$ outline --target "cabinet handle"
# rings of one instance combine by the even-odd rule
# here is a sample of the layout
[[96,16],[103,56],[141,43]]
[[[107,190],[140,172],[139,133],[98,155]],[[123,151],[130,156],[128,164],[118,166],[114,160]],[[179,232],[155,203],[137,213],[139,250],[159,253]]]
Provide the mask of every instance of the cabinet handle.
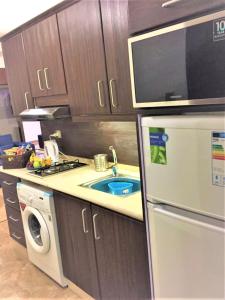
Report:
[[24,96],[25,98],[26,108],[29,109],[28,100],[27,96],[29,93],[30,92],[25,92]]
[[37,75],[38,79],[39,89],[42,91],[44,91],[44,89],[41,84],[40,73],[42,70],[40,69],[37,70]]
[[15,219],[11,216],[9,216],[9,219],[13,221],[14,222],[18,222],[19,220],[20,219]]
[[14,233],[12,233],[12,236],[18,240],[19,240],[23,237],[18,236]]
[[101,84],[103,83],[100,79],[97,83],[98,90],[98,94],[99,102],[100,107],[104,107],[105,105],[102,100],[101,89]]
[[110,83],[110,94],[112,105],[114,108],[117,108],[117,102],[115,102],[113,90],[113,82],[117,82],[116,81],[115,79],[111,79],[109,83]]
[[175,4],[184,1],[182,0],[169,0],[171,1],[164,2],[161,7],[164,8],[170,7],[171,6]]
[[15,204],[16,202],[17,201],[13,201],[9,199],[11,198],[6,198],[6,200],[8,203]]
[[97,215],[98,217],[98,214],[94,214],[93,218],[94,232],[95,240],[99,240],[100,239],[100,235],[99,237],[97,233],[96,222],[95,222]]
[[86,228],[85,217],[85,213],[87,209],[85,208],[83,209],[82,210],[82,219],[83,229],[84,233],[88,233],[88,230]]
[[46,68],[48,67],[44,68],[44,73],[46,85],[47,89],[49,90],[52,88],[49,86],[48,77],[48,73],[47,75],[48,68]]
[[7,181],[3,181],[3,183],[9,186],[13,185],[13,183]]

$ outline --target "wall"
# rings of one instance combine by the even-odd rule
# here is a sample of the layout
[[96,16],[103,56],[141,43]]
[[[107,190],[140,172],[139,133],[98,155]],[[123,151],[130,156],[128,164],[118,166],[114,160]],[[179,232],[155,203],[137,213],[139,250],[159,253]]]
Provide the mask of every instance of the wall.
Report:
[[19,131],[18,124],[15,118],[13,117],[11,108],[10,101],[9,93],[7,88],[1,89],[0,87],[0,135],[7,134],[12,134],[13,138],[17,141],[20,140],[20,136]]
[[4,62],[2,51],[1,44],[0,42],[0,68],[4,68],[5,67]]
[[113,145],[116,150],[119,162],[122,163],[134,165],[138,165],[138,152],[137,147],[136,126],[135,122],[104,122],[82,123],[74,123],[69,120],[57,120],[53,121],[41,121],[42,132],[44,139],[47,140],[50,134],[54,132],[57,128],[62,131],[62,149],[65,154],[91,158],[98,153],[107,153],[111,155],[109,157],[112,161],[111,153],[108,149],[109,145]]

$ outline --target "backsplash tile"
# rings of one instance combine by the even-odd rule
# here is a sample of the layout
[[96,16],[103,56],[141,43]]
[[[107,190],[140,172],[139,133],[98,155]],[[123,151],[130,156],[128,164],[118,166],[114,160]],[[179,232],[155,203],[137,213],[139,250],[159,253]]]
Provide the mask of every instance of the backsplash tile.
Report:
[[93,155],[100,153],[109,153],[109,159],[112,160],[111,151],[108,150],[109,145],[113,145],[116,150],[119,162],[125,164],[138,165],[138,156],[137,143],[136,126],[135,122],[93,122],[75,123],[70,120],[60,119],[62,120],[48,121],[42,121],[41,123],[42,133],[45,140],[49,139],[49,135],[58,129],[62,131],[62,139],[61,144],[63,152],[68,155],[75,155],[89,158],[93,158]]

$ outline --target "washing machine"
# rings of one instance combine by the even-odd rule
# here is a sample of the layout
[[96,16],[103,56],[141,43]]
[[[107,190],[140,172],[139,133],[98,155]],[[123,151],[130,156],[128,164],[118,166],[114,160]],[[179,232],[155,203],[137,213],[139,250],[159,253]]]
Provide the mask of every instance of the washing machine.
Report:
[[64,288],[67,284],[63,274],[60,250],[56,219],[55,212],[53,195],[53,191],[44,187],[30,183],[25,182],[17,183],[17,191],[19,200],[23,223],[28,255],[30,261]]

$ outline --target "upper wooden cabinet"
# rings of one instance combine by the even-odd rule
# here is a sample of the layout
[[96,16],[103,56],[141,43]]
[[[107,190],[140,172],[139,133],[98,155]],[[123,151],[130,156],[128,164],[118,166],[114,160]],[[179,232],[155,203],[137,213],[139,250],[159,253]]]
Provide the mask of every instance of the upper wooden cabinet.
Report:
[[50,96],[64,94],[66,93],[66,89],[60,44],[57,22],[56,15],[53,15],[32,26],[27,29],[22,33],[23,37],[25,52],[27,63],[30,80],[32,95],[33,97]]
[[129,67],[128,48],[127,40],[128,38],[128,0],[102,0],[100,2],[101,6],[102,20],[104,39],[106,57],[107,73],[108,74],[111,109],[113,113],[129,113],[134,111],[132,104],[131,88]]
[[28,76],[27,69],[22,40],[21,34],[17,34],[16,36],[10,38],[2,43],[2,46],[6,70],[7,79],[10,93],[12,106],[14,115],[17,116],[24,110],[27,108],[33,108],[33,100],[31,96],[30,85]]
[[83,0],[58,13],[58,20],[67,84],[73,115],[86,115],[114,113],[119,114],[124,114],[132,112],[132,106],[128,56],[128,48],[127,44],[128,32],[127,1],[114,0],[116,1],[105,0],[100,2],[101,11],[98,0]]
[[129,33],[131,34],[135,33],[155,27],[187,17],[192,15],[196,15],[202,13],[206,13],[212,10],[220,9],[221,8],[225,8],[225,0],[182,0],[178,1],[156,0],[129,0]]
[[101,20],[99,4],[98,0],[83,0],[64,10],[58,14],[58,19],[59,29],[62,47],[62,52],[64,61],[68,92],[70,98],[72,113],[74,115],[97,114],[104,114],[110,112],[110,108],[108,100],[108,96],[107,79],[104,56],[104,48],[102,36]]

